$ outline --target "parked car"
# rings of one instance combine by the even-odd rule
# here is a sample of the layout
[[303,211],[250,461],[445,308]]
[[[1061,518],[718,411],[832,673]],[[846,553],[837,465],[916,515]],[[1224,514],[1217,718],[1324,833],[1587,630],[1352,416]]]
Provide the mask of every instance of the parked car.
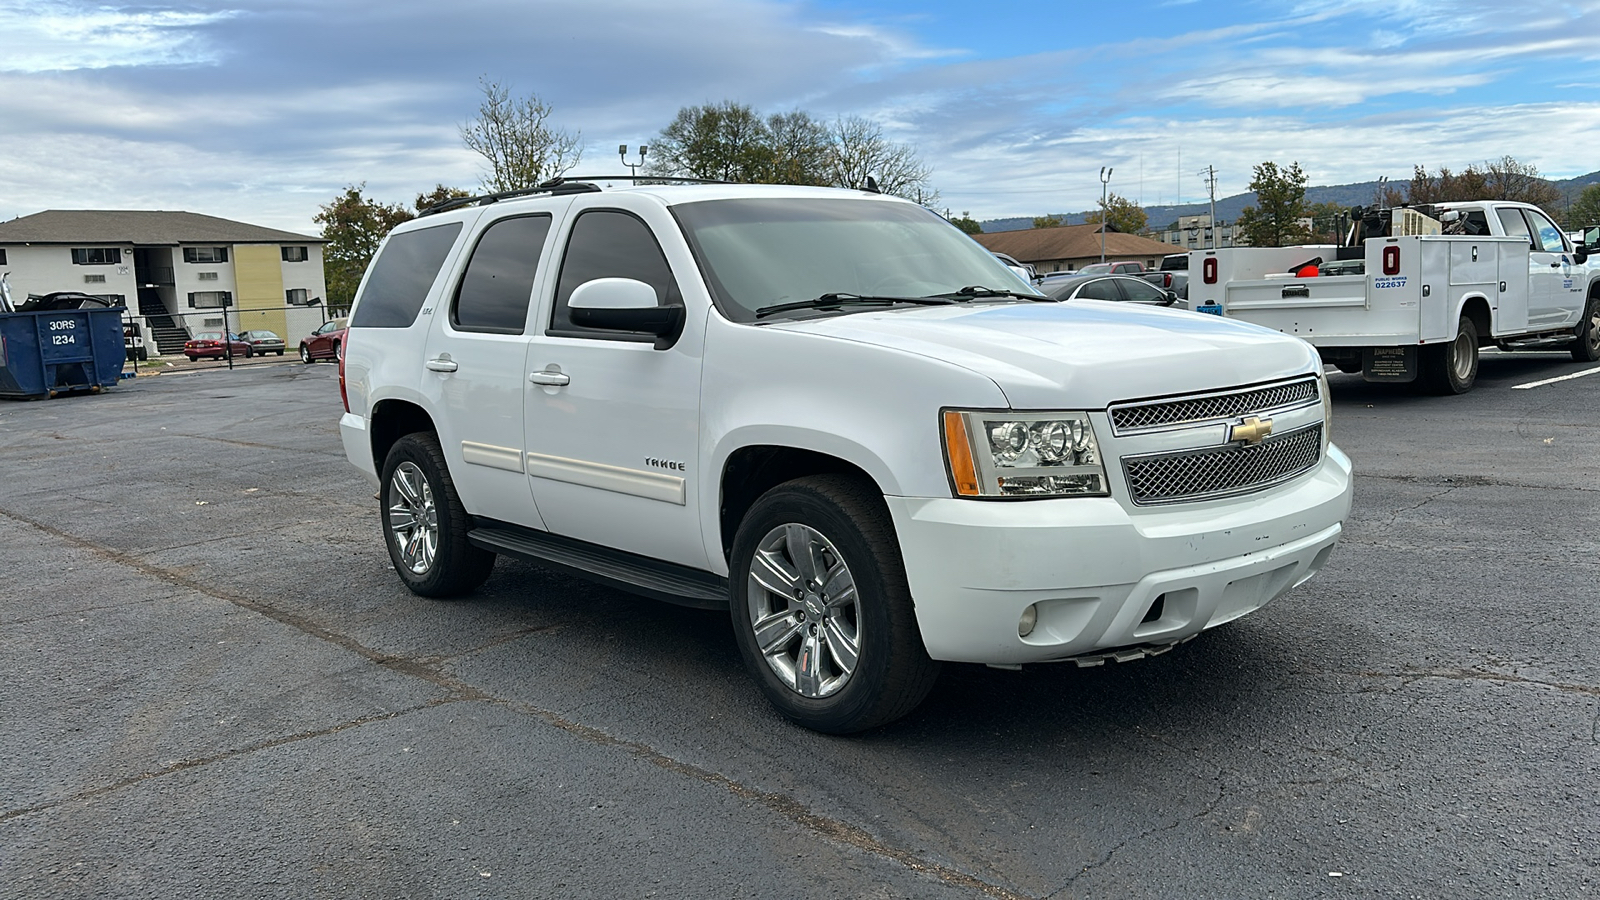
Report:
[[1062,301],[1084,299],[1131,302],[1162,306],[1178,305],[1179,297],[1174,291],[1160,289],[1144,279],[1127,276],[1102,274],[1053,279],[1042,285],[1040,289],[1053,299]]
[[1189,256],[1186,252],[1164,256],[1158,268],[1159,271],[1188,271],[1188,266]]
[[277,333],[267,330],[252,330],[242,333],[239,337],[250,345],[252,352],[257,355],[265,355],[269,353],[275,353],[280,357],[285,354],[285,341]]
[[192,362],[202,358],[213,358],[220,359],[228,356],[231,348],[231,355],[235,357],[248,358],[252,355],[251,345],[237,335],[229,334],[225,336],[223,332],[201,332],[185,343],[183,352]]
[[339,360],[347,326],[347,318],[337,318],[327,322],[301,341],[299,347],[301,362],[309,364],[318,359]]
[[1077,274],[1113,274],[1138,275],[1148,271],[1142,263],[1137,261],[1116,261],[1086,265]]

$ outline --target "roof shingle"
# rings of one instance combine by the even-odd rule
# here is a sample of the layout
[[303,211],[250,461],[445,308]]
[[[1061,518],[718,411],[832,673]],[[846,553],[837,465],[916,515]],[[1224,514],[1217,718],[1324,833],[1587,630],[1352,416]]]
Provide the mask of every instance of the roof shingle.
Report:
[[323,239],[185,211],[101,210],[48,210],[0,223],[0,244],[42,243],[168,245],[206,243],[327,243]]
[[[992,251],[1004,252],[1022,262],[1031,263],[1051,260],[1080,259],[1099,256],[1101,251],[1099,225],[1088,224],[1029,229],[973,235],[974,239]],[[1107,258],[1158,256],[1182,252],[1182,248],[1135,235],[1108,230],[1105,236],[1105,251]]]

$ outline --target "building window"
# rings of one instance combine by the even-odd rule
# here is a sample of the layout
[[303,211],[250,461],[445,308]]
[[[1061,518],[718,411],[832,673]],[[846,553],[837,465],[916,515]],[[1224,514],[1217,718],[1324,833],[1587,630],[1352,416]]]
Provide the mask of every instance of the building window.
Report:
[[192,292],[188,293],[189,307],[194,308],[212,308],[225,307],[231,305],[231,293],[226,291],[208,291],[204,292]]
[[224,324],[225,320],[222,318],[205,318],[203,321],[203,326],[209,328],[221,328]]
[[286,302],[290,305],[308,305],[307,289],[288,289],[286,292]]
[[84,276],[84,283],[106,283],[106,276],[103,274],[88,274]]
[[0,265],[7,265],[6,254],[6,250],[0,247]]
[[281,247],[282,257],[283,262],[303,262],[308,260],[308,248],[304,246],[285,246]]
[[73,248],[71,252],[72,262],[77,265],[112,265],[121,263],[121,248],[112,247],[110,248]]
[[199,272],[197,275],[197,280],[202,281],[218,281],[218,273],[214,272]]
[[182,249],[185,263],[226,263],[228,259],[227,247],[186,247]]

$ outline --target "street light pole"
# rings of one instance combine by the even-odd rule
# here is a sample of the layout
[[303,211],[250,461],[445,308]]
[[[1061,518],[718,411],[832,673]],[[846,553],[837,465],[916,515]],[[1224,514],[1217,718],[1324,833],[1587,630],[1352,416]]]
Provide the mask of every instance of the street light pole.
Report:
[[622,163],[629,168],[632,175],[636,180],[637,172],[637,168],[643,166],[648,150],[648,145],[640,145],[638,148],[639,160],[636,164],[627,162],[628,145],[623,144],[619,146],[619,155],[622,159]]
[[1113,169],[1109,167],[1102,167],[1100,174],[1100,180],[1102,184],[1101,231],[1101,246],[1100,263],[1106,263],[1106,233],[1108,221],[1107,192]]

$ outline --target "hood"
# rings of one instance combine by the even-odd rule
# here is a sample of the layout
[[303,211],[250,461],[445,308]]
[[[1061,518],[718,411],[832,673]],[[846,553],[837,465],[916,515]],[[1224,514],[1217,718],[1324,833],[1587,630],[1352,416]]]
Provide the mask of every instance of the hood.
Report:
[[1298,338],[1218,316],[1114,302],[1074,301],[1067,303],[1035,302],[884,310],[766,325],[872,344],[942,360],[985,375],[998,384],[1014,409],[1100,409],[1119,401],[1217,389],[1274,380],[1322,370],[1315,350]]

